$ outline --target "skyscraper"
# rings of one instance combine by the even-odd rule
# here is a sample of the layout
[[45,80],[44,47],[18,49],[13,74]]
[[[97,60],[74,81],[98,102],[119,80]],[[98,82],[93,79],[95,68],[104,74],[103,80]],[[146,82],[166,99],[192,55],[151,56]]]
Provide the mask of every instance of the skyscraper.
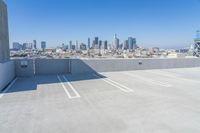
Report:
[[94,44],[94,48],[97,49],[99,48],[99,43],[98,45],[99,41],[99,38],[97,37],[95,37]]
[[46,49],[46,42],[44,41],[41,42],[41,47],[43,51]]
[[86,44],[82,43],[80,45],[80,49],[82,50],[86,50],[87,48]]
[[7,7],[5,3],[1,0],[0,1],[0,62],[4,62],[9,60],[10,59],[9,44],[9,40],[8,25]]
[[133,49],[133,39],[134,38],[130,37],[128,39],[128,46],[129,50]]
[[99,42],[99,46],[98,44],[99,48],[100,50],[102,46],[102,41],[100,39]]
[[136,40],[136,38],[133,38],[133,49],[137,49],[138,48]]
[[194,45],[193,51],[194,49],[193,54],[195,56],[200,57],[200,31],[199,29],[196,33],[196,38],[194,40],[195,44]]
[[200,30],[197,30],[196,32],[196,36],[194,40],[195,42],[199,42],[200,40]]
[[95,37],[95,42],[94,40],[96,46],[97,44],[98,46],[98,42],[99,38],[97,37]]
[[68,48],[68,46],[63,43],[62,44],[62,50],[66,51]]
[[95,40],[93,40],[92,45],[92,49],[96,48],[95,47]]
[[129,49],[128,40],[125,40],[124,43],[124,50],[125,50]]
[[22,45],[21,44],[17,42],[13,42],[13,49],[16,50],[22,50]]
[[23,43],[23,50],[30,49],[32,49],[32,43]]
[[33,45],[34,49],[37,49],[37,44],[36,40],[33,40]]
[[72,41],[69,41],[69,49],[72,50]]
[[128,40],[128,46],[129,50],[133,50],[137,48],[138,47],[136,43],[136,38],[129,37]]
[[91,46],[90,45],[90,38],[88,38],[88,48],[89,50]]
[[76,48],[74,49],[79,50],[79,44],[77,39],[76,42],[76,46],[75,44]]
[[106,41],[104,41],[104,47],[103,45],[104,49],[106,49],[107,51],[108,47],[108,42]]
[[114,37],[113,41],[113,45],[114,49],[119,49],[119,39],[117,38],[117,34],[115,34]]

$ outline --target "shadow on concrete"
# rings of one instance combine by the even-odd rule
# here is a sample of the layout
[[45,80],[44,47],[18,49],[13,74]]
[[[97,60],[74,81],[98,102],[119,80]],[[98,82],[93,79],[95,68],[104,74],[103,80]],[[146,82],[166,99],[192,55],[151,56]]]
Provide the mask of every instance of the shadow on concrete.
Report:
[[[63,73],[44,75],[40,75],[42,74],[26,77],[18,77],[18,79],[16,83],[5,93],[11,93],[29,91],[36,91],[39,85],[43,85],[45,84],[49,85],[57,83],[60,83],[58,76],[59,76],[62,82],[66,82],[67,81],[63,78],[63,74],[66,77],[69,82],[83,81],[86,80],[93,80],[97,79],[106,78],[105,76],[98,73],[94,70],[88,65],[81,60],[80,59],[76,59],[74,64],[78,64],[80,66],[74,66],[70,64],[70,68],[72,67],[76,67],[77,72],[79,67],[80,68],[83,70],[86,70],[81,73]],[[70,69],[69,68],[65,68],[68,69]],[[6,89],[7,88],[3,89],[6,90]],[[49,67],[51,67],[50,65]],[[47,87],[48,89],[48,86]]]
[[[16,82],[10,87],[6,93],[8,93],[21,92],[26,91],[32,91],[37,89],[37,84],[35,80],[34,81],[34,77],[28,77],[26,78],[17,78]],[[5,90],[8,88],[3,89]]]

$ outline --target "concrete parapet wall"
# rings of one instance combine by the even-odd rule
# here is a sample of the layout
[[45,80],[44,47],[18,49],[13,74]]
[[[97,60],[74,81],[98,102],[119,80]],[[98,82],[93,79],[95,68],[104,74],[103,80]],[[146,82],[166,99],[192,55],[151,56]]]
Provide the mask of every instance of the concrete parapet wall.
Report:
[[200,67],[200,59],[196,58],[184,58],[182,59],[95,59],[85,60],[73,59],[71,62],[71,73],[75,73],[73,74],[80,73],[85,73],[100,72],[104,72],[123,71],[137,70],[156,69],[161,69],[180,68],[199,67]]
[[[34,59],[19,59],[15,60],[15,66],[16,75],[19,77],[28,77],[36,75],[43,75],[58,74],[69,73],[70,71],[70,60],[68,59]],[[24,62],[27,62],[27,66],[24,66]]]
[[[34,60],[30,59],[26,60],[15,60],[15,66],[16,76],[24,77],[25,76],[29,76],[40,75],[45,74],[43,75],[52,74],[57,74],[70,73],[74,74],[104,72],[125,71],[137,70],[156,69],[160,69],[181,68],[200,67],[200,59],[198,58],[185,58],[181,59],[91,59],[87,60],[75,59],[38,59]],[[21,65],[23,65],[22,61],[27,61],[27,66],[25,67]]]
[[36,59],[35,62],[35,73],[36,75],[47,74],[58,74],[69,73],[70,71],[70,60],[68,59]]
[[[35,72],[34,65],[34,60],[30,59],[18,59],[16,60],[15,61],[15,68],[16,76],[21,77],[27,77],[34,76]],[[26,63],[27,61],[27,66],[25,66],[23,65],[25,61]]]
[[0,63],[0,90],[4,89],[14,78],[15,76],[15,68],[14,61],[8,61],[10,62]]

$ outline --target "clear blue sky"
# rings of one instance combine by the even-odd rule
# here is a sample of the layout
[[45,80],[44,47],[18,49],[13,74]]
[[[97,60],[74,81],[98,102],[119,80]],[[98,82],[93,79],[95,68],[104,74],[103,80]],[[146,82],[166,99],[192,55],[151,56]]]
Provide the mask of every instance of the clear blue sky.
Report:
[[162,48],[173,48],[189,46],[194,41],[192,41],[195,36],[195,31],[200,28],[200,0],[5,0],[8,6],[9,18],[10,42],[16,41],[21,42],[30,42],[34,39],[39,41],[46,40],[49,47],[54,47],[63,43],[67,43],[71,40],[78,40],[83,42],[87,42],[87,38],[90,37],[98,36],[103,40],[107,40],[111,42],[115,32],[116,32],[122,43],[129,35],[137,38],[138,45],[146,47],[158,46]]

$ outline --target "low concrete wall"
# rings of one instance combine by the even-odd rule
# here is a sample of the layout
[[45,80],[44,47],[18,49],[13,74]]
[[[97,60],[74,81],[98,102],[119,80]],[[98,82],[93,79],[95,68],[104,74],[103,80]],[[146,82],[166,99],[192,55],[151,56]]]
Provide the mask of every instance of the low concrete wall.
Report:
[[[19,59],[15,60],[15,66],[16,76],[21,77],[28,77],[36,75],[43,75],[60,74],[69,73],[70,71],[70,60],[68,59],[34,59],[36,60],[30,59]],[[25,67],[23,66],[23,62],[25,61],[27,62],[27,66]]]
[[[157,69],[162,69],[179,68],[200,67],[200,58],[187,58],[185,59],[91,59],[87,60],[73,59],[47,59],[25,60],[16,60],[15,62],[15,66],[16,76],[22,77],[27,76],[41,75],[43,74],[47,75],[48,74],[57,74],[70,73],[74,74],[103,72],[124,71],[136,70]],[[27,67],[22,67],[21,65],[21,61],[27,61],[28,63]]]
[[14,61],[8,61],[10,62],[0,63],[0,90],[4,89],[14,78],[15,76],[15,68]]
[[[34,76],[35,73],[34,60],[30,59],[19,59],[15,60],[15,68],[16,76],[21,77],[27,77]],[[22,65],[24,61],[27,62],[27,66],[26,67]]]
[[181,59],[95,59],[85,60],[73,59],[71,62],[71,73],[73,74],[84,73],[103,72],[123,71],[137,70],[154,69],[161,69],[180,68],[199,67],[200,67],[200,59],[196,58],[185,58]]
[[35,73],[36,75],[47,74],[58,74],[69,73],[70,71],[70,60],[68,59],[36,59],[35,62]]

